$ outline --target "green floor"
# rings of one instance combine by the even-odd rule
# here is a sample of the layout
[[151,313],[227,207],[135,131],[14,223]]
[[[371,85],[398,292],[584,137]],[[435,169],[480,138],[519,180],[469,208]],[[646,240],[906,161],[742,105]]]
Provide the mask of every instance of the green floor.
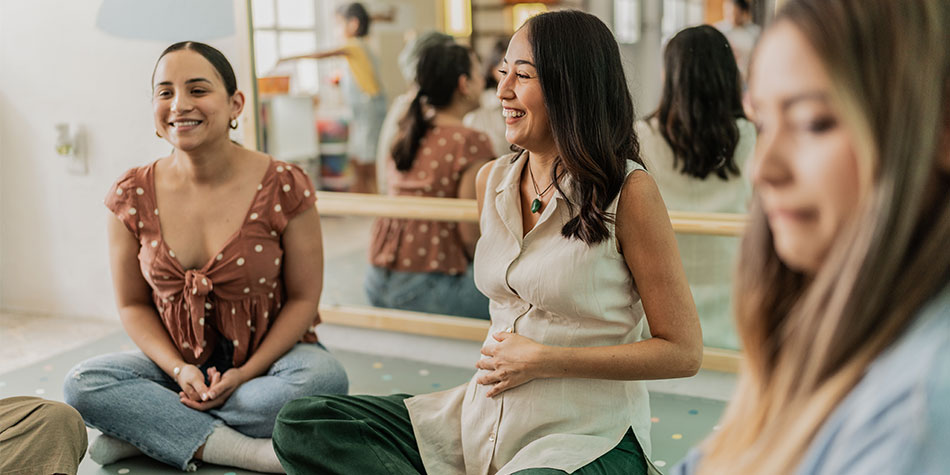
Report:
[[[351,393],[386,394],[401,392],[416,394],[449,388],[467,382],[474,371],[459,368],[345,351],[334,351],[348,372]],[[658,393],[651,393],[653,455],[654,463],[659,467],[670,467],[680,459],[712,429],[721,414],[724,404],[718,401]],[[134,349],[134,345],[124,333],[117,332],[92,343],[27,367],[0,375],[0,398],[19,395],[33,395],[55,400],[62,400],[62,382],[65,374],[74,364],[89,357],[105,353]],[[140,474],[179,473],[176,469],[139,457],[102,467],[87,459],[80,466],[79,474]],[[197,473],[205,475],[254,473],[215,466],[203,466]],[[94,431],[90,431],[90,438],[98,434]]]

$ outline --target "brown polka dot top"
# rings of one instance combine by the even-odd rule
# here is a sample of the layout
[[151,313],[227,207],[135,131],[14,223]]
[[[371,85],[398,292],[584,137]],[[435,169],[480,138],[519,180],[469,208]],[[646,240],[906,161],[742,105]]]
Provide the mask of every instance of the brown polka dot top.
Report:
[[[142,274],[151,288],[154,304],[163,324],[184,360],[192,364],[200,364],[207,360],[221,337],[233,344],[233,364],[240,367],[260,344],[284,303],[281,236],[289,221],[300,212],[314,205],[316,199],[312,183],[299,167],[272,159],[241,227],[226,242],[223,248],[200,269],[184,269],[162,237],[154,189],[154,168],[156,162],[129,170],[117,180],[106,196],[105,204],[141,243],[138,258]],[[302,341],[316,342],[315,325],[320,321],[318,317]]]
[[[461,126],[438,126],[429,130],[422,140],[411,169],[405,172],[398,171],[392,158],[388,159],[389,195],[457,198],[461,175],[475,162],[494,158],[492,147],[487,136],[479,131]],[[370,251],[370,261],[374,266],[408,272],[438,272],[450,275],[464,274],[469,263],[456,223],[451,222],[411,219],[381,218],[374,221]]]

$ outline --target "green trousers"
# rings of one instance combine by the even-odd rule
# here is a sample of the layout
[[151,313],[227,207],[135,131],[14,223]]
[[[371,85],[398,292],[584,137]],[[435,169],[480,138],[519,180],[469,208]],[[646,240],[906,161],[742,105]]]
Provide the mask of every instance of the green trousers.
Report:
[[[426,474],[418,449],[408,411],[403,401],[411,395],[400,394],[388,396],[319,396],[297,399],[285,405],[278,415],[273,435],[273,443],[278,457],[289,475],[302,474],[338,474],[342,475],[365,474]],[[611,452],[572,473],[583,475],[646,475],[646,463],[640,447],[631,429]],[[561,474],[567,472],[546,468],[520,470],[517,475],[540,475]]]

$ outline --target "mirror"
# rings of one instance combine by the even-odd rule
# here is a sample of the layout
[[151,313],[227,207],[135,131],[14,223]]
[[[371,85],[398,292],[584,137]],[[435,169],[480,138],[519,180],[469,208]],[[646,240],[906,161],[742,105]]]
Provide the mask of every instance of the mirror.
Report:
[[[341,44],[343,25],[336,18],[337,3],[326,0],[249,0],[250,24],[256,76],[260,148],[278,158],[299,163],[308,171],[320,190],[345,191],[353,184],[353,172],[347,160],[347,127],[351,116],[338,82],[347,64],[341,57],[299,60],[277,64],[279,58],[333,49]],[[513,24],[538,11],[550,8],[579,8],[595,13],[616,29],[626,23],[621,46],[638,113],[652,113],[661,95],[660,71],[664,44],[674,33],[689,25],[721,22],[726,4],[734,0],[597,0],[527,4],[507,2],[438,0],[402,0],[386,2],[364,2],[373,21],[366,43],[378,59],[378,77],[390,103],[408,90],[409,84],[400,70],[398,60],[405,45],[419,32],[436,30],[456,32],[458,41],[472,46],[484,58],[489,57],[493,45],[513,32]],[[733,236],[678,235],[678,241],[704,328],[707,346],[737,350],[737,340],[730,315],[730,274],[739,239]],[[369,265],[368,250],[372,217],[323,216],[326,278],[322,303],[329,305],[370,305],[362,286]],[[774,9],[774,1],[755,2],[750,17],[762,25]],[[716,210],[734,212],[740,209]]]

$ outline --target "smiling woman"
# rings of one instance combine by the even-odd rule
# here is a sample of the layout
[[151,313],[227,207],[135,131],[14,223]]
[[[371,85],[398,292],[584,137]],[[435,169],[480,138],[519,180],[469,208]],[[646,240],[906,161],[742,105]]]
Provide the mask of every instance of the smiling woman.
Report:
[[[201,52],[206,46],[201,43],[192,43],[192,48],[186,49],[187,43],[178,43],[167,50],[164,56],[175,53],[175,61],[159,61],[153,73],[153,107],[157,135],[166,139],[179,150],[189,151],[211,139],[216,139],[227,138],[227,128],[236,128],[236,119],[243,107],[245,99],[243,93],[237,90],[236,80],[233,72],[223,55]],[[175,84],[171,78],[184,79],[180,84]],[[195,77],[185,77],[192,73],[202,74]],[[221,146],[221,144],[204,144],[208,146]],[[192,54],[184,53],[193,50]]]
[[301,169],[232,143],[227,133],[245,104],[229,62],[217,49],[197,42],[181,42],[166,48],[153,71],[153,107],[156,133],[175,147],[171,155],[124,173],[107,194],[106,205],[115,215],[109,226],[111,264],[117,304],[123,325],[141,351],[101,356],[78,364],[67,376],[64,391],[67,402],[77,408],[87,424],[104,432],[89,449],[92,460],[104,465],[140,452],[187,471],[199,460],[265,472],[282,472],[269,440],[278,409],[290,399],[314,394],[347,392],[347,379],[342,367],[316,339],[323,258],[313,185]]
[[[481,234],[476,246],[474,271],[477,288],[490,299],[491,326],[470,382],[446,391],[416,396],[327,396],[299,399],[283,407],[274,431],[274,447],[289,473],[447,473],[512,474],[573,473],[582,475],[610,473],[651,474],[649,397],[643,380],[695,375],[702,357],[701,331],[678,256],[669,217],[653,181],[641,168],[633,122],[634,113],[617,44],[608,28],[595,16],[577,11],[560,11],[534,16],[511,38],[497,92],[506,113],[506,138],[523,150],[483,165],[476,178]],[[367,446],[381,457],[365,457]],[[636,171],[623,173],[630,162]]]

